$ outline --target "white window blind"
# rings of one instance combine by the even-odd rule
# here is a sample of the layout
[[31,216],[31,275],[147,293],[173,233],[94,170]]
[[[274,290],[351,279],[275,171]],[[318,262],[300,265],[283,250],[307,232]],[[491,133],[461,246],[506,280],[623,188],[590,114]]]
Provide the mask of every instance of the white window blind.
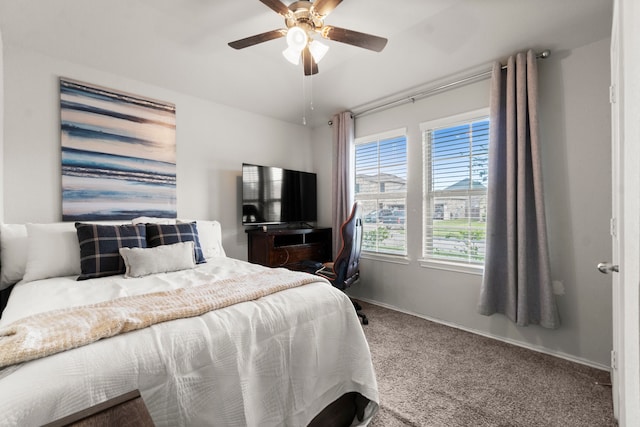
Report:
[[427,260],[437,260],[472,265],[481,265],[484,261],[485,250],[488,164],[489,128],[488,110],[484,110],[426,123],[420,125],[423,137],[423,168],[424,174],[423,197],[423,258]]
[[406,230],[406,195],[407,173],[407,147],[406,130],[402,129],[355,139],[355,166],[354,170],[355,200],[362,202],[364,223],[363,244],[363,250],[369,252],[397,255],[407,255]]

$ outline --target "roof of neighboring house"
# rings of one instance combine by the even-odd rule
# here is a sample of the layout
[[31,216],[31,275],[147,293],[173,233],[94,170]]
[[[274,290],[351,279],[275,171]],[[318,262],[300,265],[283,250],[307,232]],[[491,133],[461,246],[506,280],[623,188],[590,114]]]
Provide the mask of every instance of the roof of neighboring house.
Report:
[[453,190],[458,190],[479,189],[487,189],[481,182],[477,181],[472,181],[468,178],[465,178],[450,186],[445,189],[446,191]]
[[364,181],[381,182],[394,182],[404,184],[407,182],[404,178],[391,174],[381,173],[376,175],[357,174],[356,178]]

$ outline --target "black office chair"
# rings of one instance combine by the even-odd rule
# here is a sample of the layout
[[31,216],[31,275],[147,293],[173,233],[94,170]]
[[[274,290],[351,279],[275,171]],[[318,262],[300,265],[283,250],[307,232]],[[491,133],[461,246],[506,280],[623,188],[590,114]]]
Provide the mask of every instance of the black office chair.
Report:
[[[343,291],[359,281],[359,264],[362,246],[363,231],[362,210],[359,202],[355,202],[350,215],[341,227],[341,233],[342,245],[338,254],[333,262],[324,263],[322,268],[315,273],[326,278],[337,288]],[[356,301],[352,300],[357,315],[361,318],[364,325],[368,324],[367,316],[361,311],[362,307]]]

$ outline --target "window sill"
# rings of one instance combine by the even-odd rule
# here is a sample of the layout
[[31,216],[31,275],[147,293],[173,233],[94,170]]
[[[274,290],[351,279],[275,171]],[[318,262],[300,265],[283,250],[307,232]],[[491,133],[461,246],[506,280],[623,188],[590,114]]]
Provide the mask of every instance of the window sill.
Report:
[[467,265],[456,263],[444,261],[438,261],[430,259],[420,259],[419,262],[421,267],[456,272],[475,275],[481,276],[483,275],[484,267],[480,265],[476,266],[472,265]]
[[365,252],[364,251],[360,254],[362,259],[369,259],[377,261],[387,262],[391,263],[407,265],[410,263],[410,259],[406,256],[402,255],[394,255]]

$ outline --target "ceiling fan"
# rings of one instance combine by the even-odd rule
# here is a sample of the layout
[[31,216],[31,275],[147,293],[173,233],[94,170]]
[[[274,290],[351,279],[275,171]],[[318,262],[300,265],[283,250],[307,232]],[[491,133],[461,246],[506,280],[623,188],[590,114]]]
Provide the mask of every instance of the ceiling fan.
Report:
[[325,17],[343,1],[341,0],[316,0],[312,2],[305,0],[296,1],[287,6],[279,0],[259,0],[264,4],[282,16],[285,20],[286,28],[277,29],[238,40],[228,43],[231,48],[240,49],[286,36],[288,47],[282,52],[286,59],[297,65],[302,58],[305,76],[318,73],[318,63],[330,47],[314,39],[313,36],[318,35],[325,39],[344,43],[378,52],[382,51],[387,42],[386,38],[324,24]]

